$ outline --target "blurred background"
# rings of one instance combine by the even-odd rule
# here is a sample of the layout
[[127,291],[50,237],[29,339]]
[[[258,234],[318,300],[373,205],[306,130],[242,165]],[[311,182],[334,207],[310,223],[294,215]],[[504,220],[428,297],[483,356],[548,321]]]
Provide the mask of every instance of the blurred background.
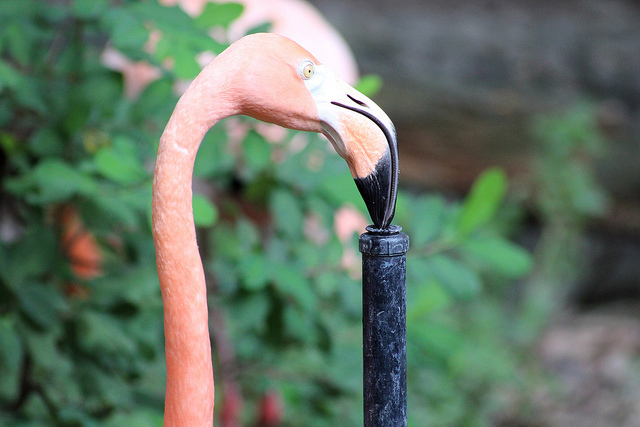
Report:
[[[401,187],[395,221],[411,238],[407,275],[409,426],[635,426],[640,415],[640,320],[637,313],[640,294],[640,173],[636,165],[640,157],[640,5],[633,1],[578,0],[571,2],[288,0],[227,3],[198,0],[3,0],[0,10],[0,424],[10,426],[161,426],[165,377],[161,303],[150,224],[151,180],[158,140],[178,98],[203,65],[244,33],[277,31],[298,41],[347,81],[374,99],[394,121],[398,132]],[[248,118],[231,118],[211,129],[202,144],[194,170],[194,212],[208,284],[216,392],[216,423],[222,426],[295,426],[362,425],[362,341],[359,236],[369,221],[346,165],[322,137],[270,127]]]

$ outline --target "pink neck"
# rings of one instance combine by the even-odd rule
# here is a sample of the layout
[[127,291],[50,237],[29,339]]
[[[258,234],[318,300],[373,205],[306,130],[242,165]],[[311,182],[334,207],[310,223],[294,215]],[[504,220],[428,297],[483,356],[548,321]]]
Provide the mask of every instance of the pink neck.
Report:
[[160,140],[153,187],[152,219],[158,271],[163,301],[167,377],[164,426],[213,426],[214,384],[208,323],[207,292],[203,268],[198,249],[192,209],[192,176],[195,157],[200,144],[207,130],[220,119],[234,113],[233,108],[219,96],[221,92],[209,82],[213,79],[197,78],[181,98]]

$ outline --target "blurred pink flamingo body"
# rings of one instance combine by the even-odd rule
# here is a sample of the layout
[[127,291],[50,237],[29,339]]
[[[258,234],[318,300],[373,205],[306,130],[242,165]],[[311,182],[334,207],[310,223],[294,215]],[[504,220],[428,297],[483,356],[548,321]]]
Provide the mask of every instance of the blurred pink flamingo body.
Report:
[[[265,23],[271,23],[270,32],[290,38],[308,50],[314,52],[316,57],[335,72],[341,79],[350,84],[355,84],[359,77],[358,68],[353,54],[348,45],[338,31],[326,21],[317,9],[304,0],[238,0],[244,7],[243,14],[231,24],[227,36],[230,41],[238,40],[252,28]],[[103,52],[102,59],[104,64],[123,73],[124,77],[125,92],[130,98],[135,98],[152,82],[160,78],[162,74],[159,69],[144,61],[134,62],[115,49],[109,47]],[[158,0],[164,6],[173,6],[177,5],[193,18],[199,16],[211,0]],[[154,31],[147,45],[147,50],[152,51],[159,35]],[[202,66],[214,59],[211,53],[198,58]],[[181,84],[177,89],[182,93],[186,85]]]

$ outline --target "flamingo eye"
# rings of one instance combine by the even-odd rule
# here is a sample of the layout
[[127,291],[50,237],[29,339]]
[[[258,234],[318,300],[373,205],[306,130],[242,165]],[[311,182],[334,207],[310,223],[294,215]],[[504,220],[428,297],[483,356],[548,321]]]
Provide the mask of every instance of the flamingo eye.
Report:
[[302,76],[305,80],[310,78],[313,76],[314,72],[314,65],[311,63],[307,63],[302,69]]

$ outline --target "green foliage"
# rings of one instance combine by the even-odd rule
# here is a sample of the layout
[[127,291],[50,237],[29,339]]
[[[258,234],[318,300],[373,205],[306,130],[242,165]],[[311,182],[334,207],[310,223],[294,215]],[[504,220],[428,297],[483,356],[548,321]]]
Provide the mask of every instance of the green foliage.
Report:
[[243,5],[236,3],[225,3],[221,4],[215,3],[207,3],[201,15],[195,19],[196,25],[205,28],[221,27],[226,28],[243,13]]
[[216,207],[205,197],[201,195],[197,194],[193,194],[193,200],[192,205],[194,217],[194,221],[197,227],[209,227],[213,225],[216,221],[218,215]]
[[485,224],[494,217],[505,195],[507,183],[505,173],[498,169],[494,169],[486,172],[475,182],[471,191],[462,207],[456,227],[456,231],[463,236],[471,233],[480,226]]
[[381,88],[382,84],[382,80],[379,76],[375,75],[363,75],[360,79],[355,88],[362,93],[367,96],[374,96]]
[[[177,8],[162,8],[154,1],[100,1],[42,2],[34,0],[4,0],[0,12],[0,161],[3,234],[0,251],[0,425],[161,425],[163,403],[164,369],[162,308],[149,223],[152,173],[157,141],[177,100],[171,89],[177,78],[192,78],[198,70],[194,54],[207,49],[217,53],[224,48],[205,32],[212,27],[226,28],[243,10],[236,4],[210,4],[195,22]],[[271,143],[251,129],[239,144],[229,144],[222,123],[207,134],[195,162],[194,215],[210,291],[210,305],[225,321],[221,331],[234,344],[235,366],[216,365],[216,379],[238,381],[246,400],[243,422],[250,425],[257,400],[266,389],[278,389],[284,398],[288,425],[361,424],[361,290],[356,265],[343,265],[357,250],[357,232],[345,243],[334,234],[335,211],[346,205],[367,213],[346,166],[318,136],[291,132],[282,142]],[[483,302],[532,269],[529,253],[508,240],[499,225],[507,187],[505,174],[491,169],[480,177],[464,202],[453,202],[436,195],[400,194],[396,220],[412,238],[408,262],[408,308],[410,415],[415,426],[432,419],[448,426],[486,419],[501,391],[516,386],[518,359],[500,330],[509,319]],[[99,57],[108,44],[131,58],[157,65],[170,58],[175,65],[134,99],[124,97],[122,75],[105,67]],[[87,232],[99,249],[99,271],[78,273],[97,261],[82,256],[96,254],[86,242]],[[378,90],[380,79],[368,76],[359,86],[370,95]],[[163,33],[153,52],[142,48],[156,29]],[[77,213],[81,226],[61,214],[70,208]],[[215,339],[214,354],[223,350]],[[241,121],[252,129],[254,120]],[[217,387],[219,400],[225,388]]]
[[411,237],[411,247],[407,257],[407,316],[409,407],[410,425],[444,425],[489,424],[492,416],[504,408],[501,404],[508,393],[521,392],[522,384],[530,380],[520,350],[511,343],[511,314],[504,310],[498,297],[513,279],[521,279],[531,271],[532,259],[528,252],[506,239],[498,226],[500,210],[504,208],[507,185],[506,175],[498,169],[489,169],[478,178],[463,203],[448,201],[438,195],[414,197],[402,193],[398,205],[397,221]]
[[531,131],[536,141],[537,155],[532,176],[531,197],[542,225],[542,232],[534,252],[536,270],[525,294],[523,306],[523,335],[532,340],[544,325],[545,321],[585,270],[584,239],[585,230],[588,222],[605,214],[610,206],[610,196],[598,181],[595,170],[595,162],[605,151],[605,138],[599,127],[596,107],[587,102],[582,102],[558,114],[536,117],[531,124]]
[[608,206],[608,197],[595,180],[593,160],[602,154],[604,147],[604,138],[598,128],[597,117],[593,107],[588,104],[580,104],[558,116],[538,117],[532,124],[532,133],[538,139],[540,155],[537,164],[538,171],[537,175],[539,195],[537,199],[543,216],[550,218],[557,215],[572,218],[565,218],[561,220],[582,219],[603,214]]
[[532,122],[532,131],[538,142],[539,155],[534,178],[536,197],[536,207],[545,226],[537,252],[541,266],[540,270],[546,275],[545,280],[557,280],[566,283],[574,279],[581,266],[580,240],[587,222],[606,213],[609,206],[609,195],[597,181],[594,162],[604,152],[604,137],[598,128],[597,113],[592,105],[583,102],[557,116],[539,117]]
[[110,145],[100,148],[96,153],[94,159],[97,171],[104,177],[114,182],[125,186],[130,185],[137,184],[149,178],[149,174],[143,167],[135,152],[135,141],[130,138],[122,136],[116,136]]
[[[178,8],[163,8],[154,1],[134,2],[80,1],[64,2],[8,1],[0,9],[0,129],[3,224],[12,224],[0,244],[0,425],[13,425],[161,425],[163,401],[164,367],[161,305],[148,218],[150,210],[151,168],[159,136],[176,101],[171,89],[176,76],[191,77],[198,71],[194,53],[207,49],[218,51],[223,49]],[[99,58],[107,42],[134,59],[144,59],[155,65],[170,57],[180,64],[149,86],[139,98],[130,101],[123,96],[122,76],[104,67]],[[73,207],[101,249],[102,274],[79,275],[75,269],[84,261],[73,259],[92,249],[79,246],[75,254],[69,251],[80,236],[60,214],[62,208]],[[217,210],[207,198],[194,197],[194,210],[198,225],[215,224]],[[161,29],[163,37],[152,55],[141,49],[154,29]]]

